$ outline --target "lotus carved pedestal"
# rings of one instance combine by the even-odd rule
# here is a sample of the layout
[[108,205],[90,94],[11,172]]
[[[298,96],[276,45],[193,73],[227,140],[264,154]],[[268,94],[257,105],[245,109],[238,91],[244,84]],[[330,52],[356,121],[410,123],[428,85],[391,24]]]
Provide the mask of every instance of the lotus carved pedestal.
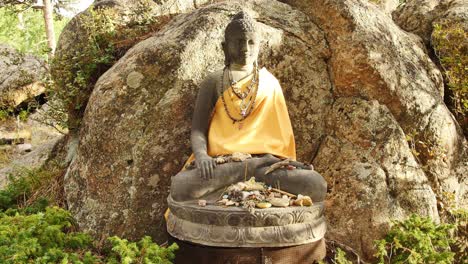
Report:
[[203,207],[199,206],[197,201],[190,201],[180,202],[174,201],[169,195],[168,202],[170,212],[167,221],[167,231],[181,247],[177,254],[176,263],[305,263],[311,263],[315,260],[322,259],[325,255],[325,247],[323,239],[326,229],[325,219],[323,214],[324,208],[323,203],[317,203],[308,207],[291,206],[284,208],[278,208],[256,209],[253,213],[241,207],[223,207],[209,204]]

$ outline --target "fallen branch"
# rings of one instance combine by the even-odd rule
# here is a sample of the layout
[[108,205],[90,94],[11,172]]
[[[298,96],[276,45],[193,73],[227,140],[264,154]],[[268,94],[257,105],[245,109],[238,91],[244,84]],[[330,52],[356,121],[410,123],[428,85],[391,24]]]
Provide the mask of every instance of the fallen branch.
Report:
[[265,173],[264,175],[267,175],[269,173],[273,172],[273,171],[278,169],[284,166],[289,165],[289,164],[291,160],[289,158],[278,162],[271,165]]
[[288,196],[292,198],[296,198],[297,196],[295,195],[282,190],[274,188],[271,188],[272,191],[280,193]]

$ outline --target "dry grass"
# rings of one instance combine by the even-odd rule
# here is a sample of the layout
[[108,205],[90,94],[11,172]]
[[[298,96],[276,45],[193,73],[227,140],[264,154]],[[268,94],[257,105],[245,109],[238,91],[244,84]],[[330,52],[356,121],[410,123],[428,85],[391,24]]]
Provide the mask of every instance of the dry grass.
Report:
[[1,169],[7,166],[12,161],[13,157],[12,148],[9,146],[1,146],[0,149],[0,169]]
[[52,164],[48,163],[45,167],[38,170],[34,178],[38,180],[39,182],[34,183],[34,187],[30,195],[22,201],[19,202],[19,208],[29,207],[30,206],[40,199],[46,198],[49,201],[50,205],[54,205],[67,209],[64,193],[63,178],[66,171],[65,169],[57,164]]

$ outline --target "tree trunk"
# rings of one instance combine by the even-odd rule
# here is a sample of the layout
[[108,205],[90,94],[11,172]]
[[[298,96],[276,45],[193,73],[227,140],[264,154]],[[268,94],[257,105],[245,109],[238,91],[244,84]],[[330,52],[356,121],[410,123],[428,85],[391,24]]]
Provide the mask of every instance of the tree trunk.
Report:
[[44,17],[45,25],[47,40],[49,50],[49,61],[53,58],[56,46],[56,45],[53,20],[53,8],[50,0],[43,0],[43,13]]
[[24,13],[20,12],[18,14],[17,12],[18,24],[18,29],[22,31],[24,31],[25,30],[25,26],[24,21],[23,14]]

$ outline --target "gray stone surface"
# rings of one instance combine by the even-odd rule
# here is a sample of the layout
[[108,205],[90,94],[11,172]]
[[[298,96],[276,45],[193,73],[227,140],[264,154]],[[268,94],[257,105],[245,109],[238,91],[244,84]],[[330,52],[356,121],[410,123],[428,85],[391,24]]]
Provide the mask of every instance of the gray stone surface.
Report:
[[285,208],[256,209],[252,214],[246,209],[238,207],[224,207],[213,205],[202,207],[198,206],[196,201],[186,202],[177,202],[168,197],[168,205],[171,211],[167,221],[167,229],[170,235],[184,241],[210,246],[223,247],[282,247],[299,245],[314,242],[323,238],[326,230],[325,218],[323,214],[323,203],[317,203],[309,207],[301,207],[293,206]]
[[407,2],[399,7],[392,15],[395,23],[403,29],[407,31],[415,34],[422,38],[426,45],[430,46],[431,35],[435,24],[445,19],[452,21],[460,21],[465,24],[466,30],[468,30],[468,1],[464,0],[413,0]]
[[44,62],[41,60],[31,55],[25,55],[20,53],[16,50],[4,44],[0,44],[0,109],[10,108],[14,108],[23,102],[31,99],[40,94],[45,93],[45,87],[39,82],[45,72]]
[[401,4],[400,5],[400,0],[376,0],[378,1],[373,0],[369,2],[371,2],[376,4],[382,11],[391,16],[392,12],[396,10]]
[[46,162],[51,154],[54,147],[61,138],[62,137],[58,137],[42,144],[31,149],[31,151],[24,154],[18,155],[15,158],[9,165],[5,167],[0,169],[0,190],[4,188],[9,182],[8,177],[11,175],[15,176],[17,175],[26,169],[36,169],[42,167]]
[[[368,258],[372,257],[373,247],[372,241],[384,234],[389,219],[401,219],[413,212],[424,213],[436,219],[438,214],[435,208],[436,199],[432,193],[455,192],[460,206],[466,206],[466,195],[464,191],[465,177],[452,173],[467,164],[463,163],[466,141],[455,119],[443,102],[443,85],[441,73],[427,55],[423,46],[415,36],[403,31],[378,9],[364,1],[332,0],[302,1],[286,1],[309,15],[324,31],[332,52],[329,63],[333,84],[333,93],[336,99],[332,111],[327,117],[344,115],[342,119],[327,123],[327,134],[313,163],[318,171],[326,177],[328,183],[340,188],[332,188],[330,198],[335,193],[339,202],[330,199],[330,218],[330,236],[355,246]],[[375,185],[384,183],[380,180],[372,180],[365,175],[386,178],[390,187],[393,179],[403,177],[402,182],[415,183],[422,188],[410,189],[404,185],[395,189],[395,193],[388,188]],[[385,196],[372,196],[367,189],[382,189],[386,194],[406,201],[387,203]],[[359,149],[346,153],[326,155],[342,148],[342,142],[352,141],[351,147]],[[380,132],[377,125],[380,121],[388,124]],[[362,208],[363,210],[348,211],[349,208]],[[368,164],[375,162],[380,169]],[[367,200],[372,197],[378,198],[372,202]],[[352,182],[356,187],[347,189]],[[343,160],[335,165],[335,160]],[[353,155],[362,159],[353,159]],[[336,111],[339,115],[331,115]]]

